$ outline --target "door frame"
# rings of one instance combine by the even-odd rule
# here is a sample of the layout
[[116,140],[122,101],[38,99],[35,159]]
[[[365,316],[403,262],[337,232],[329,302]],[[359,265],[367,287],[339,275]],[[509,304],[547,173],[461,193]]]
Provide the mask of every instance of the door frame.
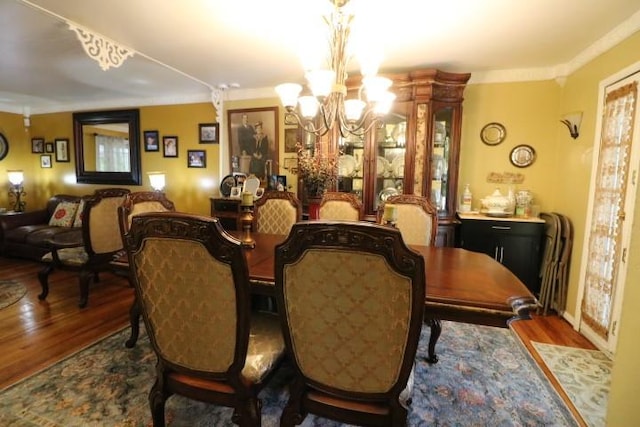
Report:
[[[612,358],[617,344],[617,339],[622,306],[622,298],[627,275],[627,264],[622,255],[622,251],[629,248],[631,237],[631,233],[639,175],[640,151],[640,114],[636,107],[636,114],[627,181],[624,210],[626,220],[622,223],[621,256],[613,297],[609,338],[605,339],[591,330],[582,320],[582,302],[585,290],[585,278],[588,259],[588,251],[594,199],[594,188],[596,184],[596,175],[599,159],[604,110],[607,88],[632,76],[638,74],[637,79],[640,80],[640,61],[631,65],[602,80],[599,85],[596,124],[593,147],[593,152],[586,219],[585,223],[576,306],[575,324],[574,328],[579,331],[603,352]],[[637,107],[640,106],[640,99],[637,99]],[[640,90],[637,97],[640,98]]]

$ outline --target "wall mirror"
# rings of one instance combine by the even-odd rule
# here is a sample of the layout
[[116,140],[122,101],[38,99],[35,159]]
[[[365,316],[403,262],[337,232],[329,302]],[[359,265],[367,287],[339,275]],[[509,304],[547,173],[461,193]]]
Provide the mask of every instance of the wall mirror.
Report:
[[73,123],[76,160],[76,177],[78,183],[121,185],[141,185],[141,167],[139,143],[139,110],[135,109],[121,110],[73,113]]

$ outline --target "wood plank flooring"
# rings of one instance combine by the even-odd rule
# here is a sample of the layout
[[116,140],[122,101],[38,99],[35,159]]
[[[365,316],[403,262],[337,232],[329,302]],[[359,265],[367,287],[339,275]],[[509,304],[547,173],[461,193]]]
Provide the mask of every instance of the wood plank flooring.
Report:
[[[77,275],[72,272],[56,271],[50,276],[50,291],[46,301],[39,301],[38,296],[41,290],[36,274],[42,266],[38,263],[24,260],[0,257],[0,279],[19,281],[27,286],[27,293],[20,301],[0,311],[0,390],[22,379],[31,375],[128,325],[129,310],[133,300],[133,291],[125,278],[107,273],[100,274],[100,282],[91,285],[88,306],[83,309],[78,308],[79,292]],[[534,320],[513,322],[511,326],[518,335],[575,415],[580,420],[579,416],[529,343],[533,341],[591,349],[596,349],[591,343],[579,334],[562,317],[551,316],[534,316]]]

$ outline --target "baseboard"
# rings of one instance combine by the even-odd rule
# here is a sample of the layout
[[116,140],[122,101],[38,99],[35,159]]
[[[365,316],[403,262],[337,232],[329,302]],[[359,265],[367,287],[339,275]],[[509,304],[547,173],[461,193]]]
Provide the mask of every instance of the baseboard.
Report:
[[573,328],[574,330],[578,331],[579,327],[579,326],[577,323],[575,318],[566,311],[564,311],[561,315],[561,317],[565,319]]

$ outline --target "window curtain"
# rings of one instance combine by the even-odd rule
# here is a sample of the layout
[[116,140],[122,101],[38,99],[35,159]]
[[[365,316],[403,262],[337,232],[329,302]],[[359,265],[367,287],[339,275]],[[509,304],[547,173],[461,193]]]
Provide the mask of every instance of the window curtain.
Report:
[[611,314],[617,273],[621,255],[620,251],[622,222],[624,218],[624,208],[627,182],[637,96],[637,83],[633,82],[608,93],[606,97],[596,179],[596,185],[588,247],[588,261],[585,278],[585,291],[582,303],[583,320],[600,336],[607,339],[610,330]]
[[102,135],[96,135],[96,159],[97,171],[102,172],[130,172],[129,140],[125,138]]

